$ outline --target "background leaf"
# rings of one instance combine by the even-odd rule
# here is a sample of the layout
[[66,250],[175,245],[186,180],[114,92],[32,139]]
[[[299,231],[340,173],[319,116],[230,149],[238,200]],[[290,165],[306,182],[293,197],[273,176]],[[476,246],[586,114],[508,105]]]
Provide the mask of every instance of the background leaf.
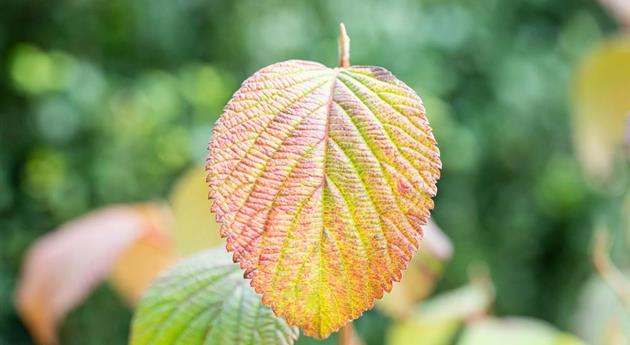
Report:
[[415,306],[413,315],[404,320],[397,320],[390,328],[387,335],[387,345],[413,345],[417,344],[428,345],[448,345],[452,343],[458,331],[466,321],[481,317],[486,314],[494,300],[492,288],[487,281],[477,280],[467,286],[441,294]]
[[287,325],[285,321],[274,316],[271,310],[262,304],[259,296],[255,294],[242,277],[238,265],[234,264],[222,247],[195,255],[181,262],[160,277],[143,297],[133,322],[131,345],[156,344],[184,344],[188,345],[203,344],[240,345],[253,344],[292,344],[298,335],[297,329]]
[[357,67],[330,69],[320,64],[306,61],[288,61],[263,68],[246,81],[228,104],[215,128],[211,142],[208,164],[210,192],[215,201],[213,208],[235,260],[241,264],[257,292],[263,293],[263,300],[290,323],[301,326],[305,334],[321,338],[326,337],[348,321],[358,317],[397,282],[418,248],[423,225],[428,221],[441,165],[438,151],[420,99],[411,89],[381,67]]
[[579,68],[576,78],[573,95],[574,119],[574,142],[584,169],[596,182],[609,179],[612,175],[615,162],[623,154],[630,113],[630,98],[628,92],[630,84],[630,38],[627,34],[609,39],[592,52],[583,62]]
[[405,318],[412,314],[418,302],[430,294],[441,275],[445,264],[451,256],[453,250],[451,242],[448,238],[434,222],[430,220],[428,224],[424,226],[423,241],[423,249],[415,255],[406,271],[404,272],[402,280],[394,285],[391,292],[385,295],[376,304],[379,309],[389,315],[396,318]]
[[174,219],[174,223],[172,233],[176,248],[179,254],[184,257],[202,250],[214,247],[225,242],[219,235],[219,227],[214,218],[209,212],[212,203],[208,200],[208,195],[207,188],[205,184],[205,173],[203,167],[195,167],[186,171],[176,182],[169,196],[169,200],[171,205]]
[[515,345],[586,345],[573,336],[559,331],[544,322],[525,318],[506,318],[502,319],[488,318],[473,323],[467,327],[458,345],[502,345],[506,344]]
[[[158,229],[165,224],[169,215],[162,206],[151,204],[130,206],[113,206],[98,210],[63,225],[58,229],[38,240],[28,252],[16,292],[16,304],[21,316],[39,344],[57,344],[56,328],[60,320],[86,296],[99,283],[109,274],[121,255],[139,241],[157,236],[164,236],[164,230]],[[126,291],[136,291],[137,287],[133,283],[125,285]],[[145,284],[145,280],[139,279],[135,283]]]

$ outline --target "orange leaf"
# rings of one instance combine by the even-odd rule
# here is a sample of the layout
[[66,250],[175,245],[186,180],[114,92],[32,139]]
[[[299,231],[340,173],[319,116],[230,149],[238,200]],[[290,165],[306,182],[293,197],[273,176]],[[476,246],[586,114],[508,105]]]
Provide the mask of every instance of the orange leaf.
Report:
[[324,338],[352,319],[357,318],[400,279],[403,271],[419,247],[423,226],[428,220],[441,164],[438,150],[420,99],[409,87],[381,67],[363,66],[332,68],[310,61],[287,61],[263,68],[243,83],[226,107],[214,130],[207,167],[210,195],[214,200],[213,209],[221,225],[221,234],[227,238],[227,248],[245,271],[256,291],[263,294],[263,301],[291,324],[301,326],[307,335]]
[[140,239],[147,239],[153,237],[168,216],[160,206],[150,204],[130,206],[126,205],[112,206],[95,211],[65,224],[38,240],[27,253],[15,297],[17,309],[38,344],[57,344],[56,327],[66,314],[88,295],[91,290],[105,278],[122,255]]
[[114,265],[108,280],[123,298],[132,306],[136,306],[145,291],[150,285],[156,276],[168,266],[175,261],[176,257],[171,234],[167,232],[170,218],[166,209],[154,208],[146,208],[144,215],[150,230],[145,232],[139,239],[123,252]]

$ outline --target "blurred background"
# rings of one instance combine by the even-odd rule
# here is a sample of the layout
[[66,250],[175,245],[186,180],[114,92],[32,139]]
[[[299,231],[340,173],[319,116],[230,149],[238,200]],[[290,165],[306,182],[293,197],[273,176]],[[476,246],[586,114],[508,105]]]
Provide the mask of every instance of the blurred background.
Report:
[[[351,63],[385,66],[422,96],[441,149],[444,166],[433,218],[453,243],[454,250],[434,293],[450,290],[467,283],[470,263],[485,262],[496,292],[494,315],[520,315],[542,319],[565,331],[575,331],[575,316],[580,305],[580,294],[593,272],[590,249],[594,223],[604,223],[611,231],[613,259],[620,265],[629,264],[623,208],[629,173],[621,150],[612,149],[612,162],[602,169],[597,145],[581,148],[580,115],[576,115],[574,95],[581,64],[606,41],[619,36],[620,24],[594,0],[500,0],[306,1],[254,0],[232,1],[206,0],[65,0],[61,1],[1,0],[0,5],[0,344],[33,344],[31,337],[15,311],[13,294],[26,250],[34,240],[62,223],[104,205],[164,199],[177,177],[189,168],[203,163],[212,127],[227,100],[245,78],[258,69],[275,62],[295,58],[319,61],[333,67],[337,61],[337,24],[344,21],[351,38]],[[61,344],[125,344],[132,311],[108,284],[102,284],[59,325]],[[358,330],[368,344],[381,344],[391,319],[375,309],[356,322]],[[630,67],[630,60],[621,58],[604,65],[611,70]],[[625,128],[623,120],[610,126],[615,129]],[[630,86],[624,92],[630,99]]]

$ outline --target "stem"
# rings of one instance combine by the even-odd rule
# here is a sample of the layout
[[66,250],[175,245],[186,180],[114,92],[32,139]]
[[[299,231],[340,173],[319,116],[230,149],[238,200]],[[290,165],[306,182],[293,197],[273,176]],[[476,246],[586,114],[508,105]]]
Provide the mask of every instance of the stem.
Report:
[[350,321],[344,326],[340,329],[338,335],[339,345],[362,345],[362,343],[357,336],[354,330],[352,322]]
[[630,313],[630,284],[624,275],[614,264],[611,260],[608,253],[609,248],[608,239],[608,231],[605,229],[597,229],[595,236],[595,242],[593,248],[593,257],[592,259],[595,267],[603,279],[615,293],[624,306],[628,313]]
[[339,37],[338,41],[339,53],[339,67],[346,68],[350,66],[350,39],[346,31],[345,25],[342,23],[340,23],[339,28]]

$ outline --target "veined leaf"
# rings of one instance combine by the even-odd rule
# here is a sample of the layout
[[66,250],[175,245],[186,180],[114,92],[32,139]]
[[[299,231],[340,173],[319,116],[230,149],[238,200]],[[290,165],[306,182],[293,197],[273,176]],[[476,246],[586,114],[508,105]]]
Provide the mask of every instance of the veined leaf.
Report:
[[400,279],[403,271],[419,247],[423,226],[429,218],[441,166],[438,149],[426,117],[421,99],[407,86],[382,67],[358,66],[331,69],[314,62],[293,60],[265,67],[246,80],[227,105],[214,130],[207,165],[210,194],[222,235],[227,238],[227,247],[241,265],[256,291],[263,294],[263,301],[291,324],[302,326],[305,334],[321,338],[326,337],[349,320],[357,318]]
[[182,344],[261,345],[292,344],[298,335],[297,329],[287,325],[285,321],[274,316],[271,310],[262,304],[260,297],[247,285],[247,281],[242,278],[240,269],[223,249],[219,248],[197,254],[179,263],[158,278],[144,296],[141,301],[132,326],[131,345],[154,344],[166,344],[171,345]]

